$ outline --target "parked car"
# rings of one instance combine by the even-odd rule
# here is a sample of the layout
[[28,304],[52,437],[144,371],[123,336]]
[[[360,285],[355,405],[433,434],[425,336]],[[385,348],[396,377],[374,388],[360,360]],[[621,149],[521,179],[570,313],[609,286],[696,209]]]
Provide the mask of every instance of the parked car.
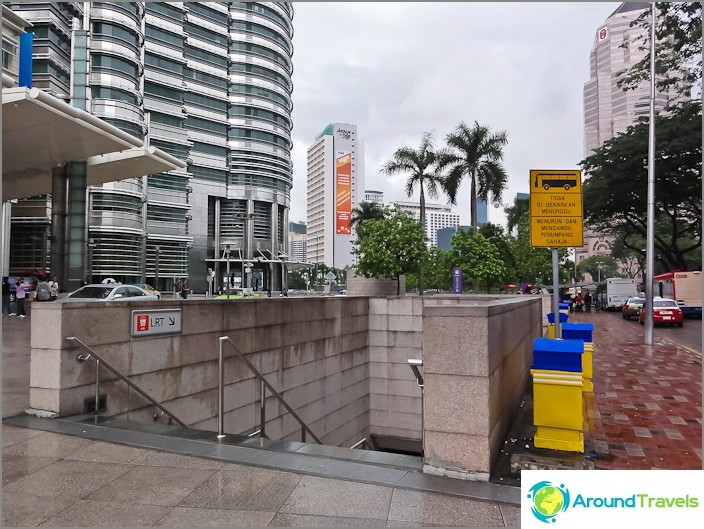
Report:
[[161,292],[155,289],[155,288],[148,284],[140,283],[131,284],[131,285],[136,286],[140,288],[146,292],[154,295],[161,299]]
[[640,297],[633,297],[628,299],[622,308],[622,315],[623,319],[630,319],[634,317],[638,319],[638,314],[641,308],[645,302],[645,299]]
[[86,285],[69,294],[67,297],[63,298],[63,302],[94,301],[116,301],[139,300],[156,300],[160,299],[156,295],[148,293],[139,287],[132,285],[114,284],[96,284]]
[[259,293],[254,292],[252,288],[246,287],[244,288],[236,287],[230,289],[229,294],[225,293],[221,295],[215,297],[214,299],[255,299],[260,297]]
[[[684,317],[682,312],[676,301],[672,299],[657,297],[655,297],[653,301],[653,324],[664,324],[668,325],[673,324],[679,326],[683,326]],[[643,305],[639,311],[639,323],[644,325],[645,317],[646,305]]]

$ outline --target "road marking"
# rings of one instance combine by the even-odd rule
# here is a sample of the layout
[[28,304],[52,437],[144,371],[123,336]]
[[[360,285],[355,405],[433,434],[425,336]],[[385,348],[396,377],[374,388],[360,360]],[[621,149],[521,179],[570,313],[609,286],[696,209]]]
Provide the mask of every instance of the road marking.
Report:
[[682,348],[700,357],[702,357],[702,352],[682,344],[668,337],[664,337],[661,339],[668,341],[674,345],[678,347]]

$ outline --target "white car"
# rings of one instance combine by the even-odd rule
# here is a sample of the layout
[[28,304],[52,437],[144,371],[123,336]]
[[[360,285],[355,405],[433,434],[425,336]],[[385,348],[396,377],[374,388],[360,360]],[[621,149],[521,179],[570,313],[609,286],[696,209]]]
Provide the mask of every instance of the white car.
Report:
[[150,294],[138,287],[133,285],[124,285],[112,283],[113,284],[96,284],[86,285],[78,289],[61,300],[65,302],[92,301],[109,301],[148,300],[156,300],[160,299],[156,295]]

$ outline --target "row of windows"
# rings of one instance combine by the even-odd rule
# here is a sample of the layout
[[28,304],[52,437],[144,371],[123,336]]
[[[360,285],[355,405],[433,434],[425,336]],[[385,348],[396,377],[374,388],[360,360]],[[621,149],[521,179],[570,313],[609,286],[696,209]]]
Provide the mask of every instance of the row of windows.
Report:
[[157,139],[152,138],[150,143],[154,146],[183,161],[187,160],[189,153],[189,147],[184,145],[176,144]]
[[228,102],[219,100],[192,92],[186,92],[183,94],[184,102],[193,104],[205,107],[223,112],[227,112],[228,108]]
[[240,238],[244,237],[244,227],[246,222],[242,217],[246,212],[246,202],[238,200],[221,200],[220,223],[220,233],[223,238]]
[[94,54],[92,57],[92,65],[95,67],[109,69],[130,74],[136,79],[138,70],[135,64],[114,56]]
[[234,127],[230,129],[230,138],[240,138],[261,140],[273,143],[289,149],[290,143],[288,139],[269,133],[256,130],[244,129]]
[[135,123],[107,117],[102,117],[103,120],[108,123],[113,125],[123,131],[141,140],[144,136],[144,131],[142,125]]
[[145,94],[159,97],[180,103],[183,101],[183,92],[180,90],[160,85],[147,81],[144,82],[144,90]]
[[225,184],[227,181],[228,172],[211,168],[207,168],[193,165],[195,166],[190,167],[189,169],[192,174],[194,178]]
[[258,3],[248,2],[234,2],[232,7],[247,9],[264,15],[273,20],[283,27],[288,28],[290,27],[290,23],[279,15],[280,14],[270,8]]
[[232,72],[243,72],[258,75],[274,81],[289,90],[292,90],[292,86],[289,77],[282,75],[267,68],[258,65],[250,64],[234,63],[229,70]]
[[233,20],[230,24],[230,29],[238,31],[247,31],[264,36],[279,43],[287,50],[291,51],[291,46],[288,40],[277,32],[269,28],[255,23],[237,20]]
[[61,33],[53,26],[38,25],[33,28],[32,31],[36,40],[41,40],[48,39],[51,45],[55,48],[63,52],[70,57],[71,49],[70,39],[62,33]]
[[169,71],[171,73],[178,74],[179,76],[183,75],[184,67],[182,63],[165,57],[154,55],[150,53],[145,53],[145,64]]
[[261,87],[250,85],[234,83],[230,85],[229,94],[243,94],[264,97],[290,109],[291,106],[289,101],[283,96],[274,91]]
[[222,89],[227,89],[229,82],[227,79],[218,77],[196,70],[186,68],[184,71],[184,77],[198,81],[208,85],[216,87]]
[[153,122],[169,125],[175,127],[182,128],[183,124],[184,117],[180,117],[153,111],[150,111],[150,120]]
[[263,46],[257,44],[241,42],[233,42],[230,46],[230,51],[238,51],[260,55],[272,59],[284,68],[290,68],[291,66],[290,61],[286,60],[283,56]]
[[215,21],[221,23],[226,23],[228,16],[227,14],[210,8],[201,3],[189,2],[186,4],[190,11],[202,15]]
[[119,10],[123,11],[132,15],[137,19],[141,17],[141,10],[140,5],[136,2],[122,2],[116,3],[98,2],[94,2],[93,5],[95,7],[105,7],[112,10]]
[[230,115],[240,116],[250,116],[268,120],[278,124],[280,124],[290,129],[291,123],[289,120],[280,115],[270,111],[251,107],[234,105],[230,107]]
[[119,39],[131,45],[135,48],[139,48],[140,42],[139,36],[124,27],[104,22],[94,22],[92,26],[94,35],[107,36]]
[[253,172],[263,172],[272,176],[273,177],[277,176],[281,179],[289,181],[291,180],[291,173],[288,171],[270,167],[267,166],[270,164],[261,164],[251,165],[243,164],[240,159],[236,164],[230,166],[231,171],[236,172],[242,172],[242,174]]
[[252,186],[254,187],[272,189],[284,193],[288,193],[290,189],[290,185],[278,179],[258,175],[236,174],[231,174],[228,182],[232,185]]
[[115,88],[104,86],[91,86],[92,99],[109,99],[126,102],[131,104],[138,105],[137,95]]
[[145,31],[146,38],[157,40],[162,42],[179,48],[183,48],[183,36],[166,31],[167,30],[147,25]]
[[60,81],[68,85],[70,81],[70,76],[67,72],[59,68],[52,62],[48,60],[37,59],[33,59],[32,64],[32,70],[33,74],[42,73],[48,73],[55,77]]
[[128,195],[101,193],[92,193],[92,209],[96,211],[115,211],[139,215],[142,213],[142,202],[140,198]]
[[187,220],[186,215],[186,210],[178,208],[173,208],[149,204],[147,207],[147,220],[154,221],[186,224]]
[[216,55],[206,50],[201,49],[186,45],[184,48],[184,52],[187,57],[189,56],[194,57],[207,63],[217,66],[225,68],[228,66],[228,61],[227,57]]
[[225,147],[193,141],[192,150],[193,151],[221,156],[227,156],[229,150]]
[[148,178],[148,186],[150,187],[175,191],[186,192],[188,187],[188,178],[173,175],[161,174],[151,175]]
[[208,132],[214,132],[218,134],[227,135],[227,125],[213,122],[203,119],[195,117],[189,116],[186,120],[186,127],[190,129],[195,129],[202,130]]
[[187,33],[191,35],[195,35],[201,37],[208,42],[211,42],[217,44],[224,45],[228,45],[228,38],[227,34],[217,33],[211,30],[192,24],[188,23],[184,25],[184,29]]
[[175,20],[181,23],[183,19],[183,12],[179,9],[171,6],[165,2],[145,2],[146,12],[149,13],[159,13]]

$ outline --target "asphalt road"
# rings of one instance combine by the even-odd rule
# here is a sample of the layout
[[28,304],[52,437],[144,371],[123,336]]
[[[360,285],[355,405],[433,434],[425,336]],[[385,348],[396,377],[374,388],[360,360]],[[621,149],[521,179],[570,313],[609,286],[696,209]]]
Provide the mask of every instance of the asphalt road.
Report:
[[[654,338],[663,338],[672,342],[676,345],[682,346],[695,352],[700,355],[702,354],[702,319],[685,319],[683,327],[675,327],[655,326],[653,334]],[[631,319],[630,323],[644,330],[644,326],[641,326],[636,319]],[[622,317],[620,312],[613,312],[614,317]]]

